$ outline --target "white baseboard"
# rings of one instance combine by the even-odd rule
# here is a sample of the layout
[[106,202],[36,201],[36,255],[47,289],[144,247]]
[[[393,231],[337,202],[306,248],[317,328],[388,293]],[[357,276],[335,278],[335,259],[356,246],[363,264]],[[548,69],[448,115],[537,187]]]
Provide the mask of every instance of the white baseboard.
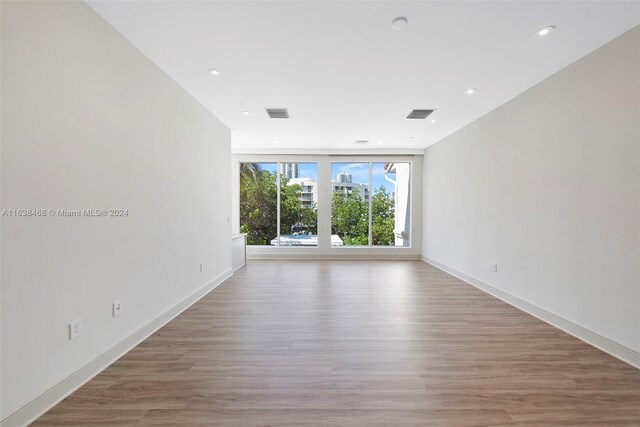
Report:
[[233,269],[232,274],[233,274],[238,270],[246,265],[246,262],[234,268]]
[[405,254],[401,253],[395,254],[390,253],[372,254],[345,253],[327,254],[301,253],[288,253],[284,252],[264,253],[259,253],[247,254],[247,260],[303,260],[307,259],[316,260],[385,260],[389,261],[402,260],[412,260],[417,261],[421,259],[420,255],[416,254]]
[[640,353],[632,349],[611,340],[592,331],[554,314],[473,277],[465,274],[432,259],[422,256],[422,261],[458,278],[471,285],[539,319],[587,343],[607,353],[616,358],[637,368],[640,368]]
[[25,426],[31,423],[121,357],[207,294],[233,274],[230,268],[210,282],[142,327],[132,334],[48,390],[2,420],[0,426],[7,427]]

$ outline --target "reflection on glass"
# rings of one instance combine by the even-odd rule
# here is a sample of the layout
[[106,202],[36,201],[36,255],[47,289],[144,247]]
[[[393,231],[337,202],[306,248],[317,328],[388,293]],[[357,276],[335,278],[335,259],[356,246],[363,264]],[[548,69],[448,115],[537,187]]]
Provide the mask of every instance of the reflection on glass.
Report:
[[372,199],[372,246],[410,246],[410,163],[385,162],[387,163],[372,163],[373,194]]
[[272,240],[277,237],[277,189],[276,182],[277,178],[276,163],[240,163],[240,232],[247,233],[247,245],[270,245]]
[[332,227],[331,246],[357,246],[369,244],[369,163],[332,163],[332,194],[331,215]]
[[317,163],[280,163],[280,237],[272,240],[270,245],[291,246],[301,246],[306,247],[318,245],[317,232]]

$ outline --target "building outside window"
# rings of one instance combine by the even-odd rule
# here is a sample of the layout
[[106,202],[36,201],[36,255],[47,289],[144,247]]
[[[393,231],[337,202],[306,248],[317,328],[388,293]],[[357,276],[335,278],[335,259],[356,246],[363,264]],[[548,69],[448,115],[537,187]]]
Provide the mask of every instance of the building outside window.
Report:
[[[331,209],[331,246],[385,246],[410,247],[411,224],[410,211],[411,190],[410,186],[411,166],[410,162],[361,162],[357,163],[333,162],[331,166],[331,205],[320,209]],[[318,163],[304,162],[240,163],[240,231],[247,234],[248,245],[318,247]]]

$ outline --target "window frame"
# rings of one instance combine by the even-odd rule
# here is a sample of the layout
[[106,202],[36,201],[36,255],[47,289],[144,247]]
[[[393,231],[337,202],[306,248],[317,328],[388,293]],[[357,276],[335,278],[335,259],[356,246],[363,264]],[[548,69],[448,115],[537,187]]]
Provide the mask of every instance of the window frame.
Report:
[[[289,245],[281,245],[280,233],[281,219],[281,163],[316,164],[316,175],[318,175],[320,164],[319,160],[296,160],[290,161],[255,159],[257,160],[246,160],[238,159],[237,163],[239,172],[241,164],[253,163],[258,164],[275,164],[276,168],[276,195],[277,199],[276,208],[277,212],[276,219],[276,245],[247,245],[247,247],[256,248],[291,248],[307,250],[312,250],[320,247],[319,241],[315,246]],[[240,175],[238,172],[237,177],[237,181],[238,189],[240,188]],[[240,228],[240,212],[238,209],[238,229]],[[238,208],[240,204],[240,192],[238,191]],[[319,190],[318,178],[316,176],[316,184]],[[319,212],[319,203],[315,209]],[[319,229],[316,235],[319,240]]]
[[[418,193],[422,192],[423,154],[415,150],[407,150],[403,153],[390,154],[384,153],[357,153],[346,150],[344,154],[335,154],[328,151],[310,154],[302,150],[298,152],[274,153],[243,151],[232,153],[232,199],[231,226],[232,234],[239,233],[239,175],[238,171],[240,163],[317,163],[317,176],[318,194],[317,198],[318,220],[317,228],[318,246],[310,246],[246,245],[250,258],[277,258],[279,253],[285,256],[307,258],[309,253],[318,252],[315,256],[332,258],[337,256],[341,259],[354,257],[391,257],[395,256],[410,257],[418,256],[421,247],[422,225],[413,223],[414,218],[420,215],[422,195]],[[331,172],[331,163],[372,163],[387,162],[408,163],[410,167],[409,186],[409,246],[373,245],[345,246],[331,246]],[[420,200],[417,206],[415,200]],[[417,163],[420,167],[416,171]],[[325,203],[328,208],[324,208]]]
[[[334,164],[347,163],[365,163],[369,164],[369,178],[368,187],[369,191],[368,206],[368,245],[348,245],[336,246],[330,245],[330,249],[342,250],[352,248],[377,249],[381,248],[388,249],[394,249],[403,250],[412,249],[413,245],[413,208],[414,184],[413,180],[414,176],[414,165],[412,160],[393,160],[394,163],[408,163],[410,168],[409,171],[409,189],[410,187],[408,202],[409,200],[409,230],[412,230],[409,234],[409,246],[381,245],[373,245],[372,231],[373,219],[372,203],[373,199],[374,191],[372,187],[373,183],[373,163],[386,163],[392,161],[385,161],[386,157],[381,155],[374,160],[369,156],[369,160],[365,160],[361,161],[354,157],[344,156],[345,160],[332,160],[340,156],[332,156],[330,163],[330,170],[332,174]],[[330,203],[329,208],[330,219],[333,219],[332,207]],[[388,156],[392,158],[399,156]]]

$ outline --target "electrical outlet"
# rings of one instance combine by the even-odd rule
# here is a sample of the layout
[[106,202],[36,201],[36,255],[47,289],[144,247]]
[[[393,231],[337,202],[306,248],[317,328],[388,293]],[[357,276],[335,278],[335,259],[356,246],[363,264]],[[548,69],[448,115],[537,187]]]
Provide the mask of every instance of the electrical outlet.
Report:
[[78,337],[81,333],[81,323],[80,319],[77,319],[69,323],[69,340],[72,340]]
[[497,272],[498,267],[496,263],[490,263],[489,266],[490,271],[495,272]]
[[202,262],[200,265],[200,273],[204,272],[203,271],[204,264]]
[[113,318],[120,316],[122,308],[122,305],[120,300],[113,302],[112,309],[112,317],[115,317]]

